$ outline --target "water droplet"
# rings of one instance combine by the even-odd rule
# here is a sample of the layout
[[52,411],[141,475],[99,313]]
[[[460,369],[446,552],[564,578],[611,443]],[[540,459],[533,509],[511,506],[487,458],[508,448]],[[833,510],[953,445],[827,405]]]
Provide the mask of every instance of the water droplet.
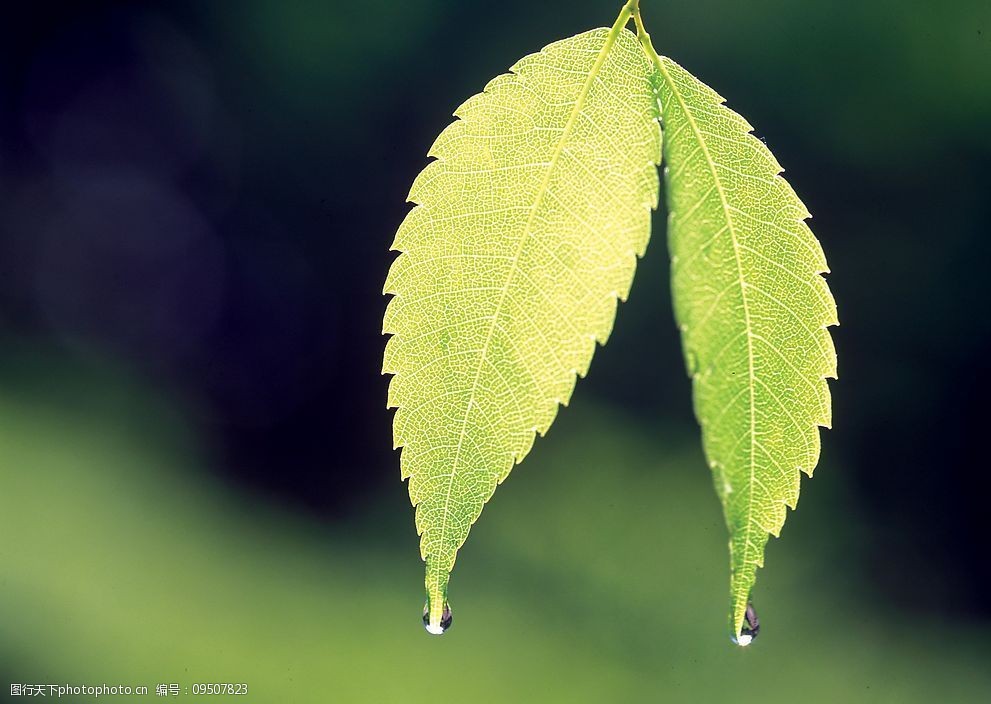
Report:
[[756,639],[760,631],[760,626],[758,617],[752,603],[748,603],[742,628],[739,636],[732,639],[734,643],[742,647],[749,645]]
[[435,635],[442,635],[450,628],[453,622],[453,614],[449,604],[445,603],[444,608],[439,625],[431,625],[429,617],[429,601],[424,606],[422,618],[424,626],[428,633]]
[[686,364],[689,377],[690,376],[695,376],[699,370],[699,367],[697,355],[689,349],[686,353]]

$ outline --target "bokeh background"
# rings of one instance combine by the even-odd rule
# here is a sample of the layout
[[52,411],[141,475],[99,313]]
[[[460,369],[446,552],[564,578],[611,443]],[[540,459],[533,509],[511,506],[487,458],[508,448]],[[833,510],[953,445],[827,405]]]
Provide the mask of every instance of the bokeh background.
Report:
[[10,682],[128,683],[247,682],[255,702],[663,701],[981,702],[991,700],[990,475],[986,458],[991,390],[987,272],[991,256],[991,5],[986,1],[642,0],[656,45],[720,91],[770,145],[810,209],[830,263],[842,326],[834,330],[841,377],[834,384],[834,429],[824,434],[822,462],[779,541],[771,541],[754,597],[764,631],[753,648],[732,648],[724,631],[728,569],[724,526],[699,445],[669,299],[663,213],[615,332],[552,430],[495,496],[459,558],[451,593],[456,625],[443,639],[423,634],[421,562],[385,404],[387,378],[380,376],[382,287],[409,185],[454,108],[520,57],[558,38],[613,22],[620,0],[457,2],[451,0],[91,2],[5,6],[0,44],[0,697]]

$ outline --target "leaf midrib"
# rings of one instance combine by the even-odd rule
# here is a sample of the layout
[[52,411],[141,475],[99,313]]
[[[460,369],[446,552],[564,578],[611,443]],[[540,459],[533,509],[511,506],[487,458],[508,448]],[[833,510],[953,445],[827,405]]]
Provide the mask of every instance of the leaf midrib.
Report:
[[526,224],[522,232],[512,261],[507,279],[492,317],[473,380],[468,402],[465,411],[446,492],[442,513],[443,518],[438,537],[438,545],[444,545],[451,496],[467,428],[467,421],[474,403],[482,368],[484,367],[492,338],[509,290],[519,269],[519,260],[527,241],[530,237],[537,213],[548,191],[552,175],[574,128],[595,79],[622,28],[617,21],[609,33],[576,99],[574,106],[549,163],[544,178],[539,187]]
[[[755,384],[753,342],[753,335],[746,289],[747,285],[743,272],[740,248],[725,192],[706,142],[683,98],[659,56],[655,63],[677,100],[701,148],[718,194],[733,246],[743,307],[748,356],[749,414],[750,418],[749,469],[750,476],[746,526],[744,534],[744,549],[743,564],[749,564],[750,542],[754,498],[755,462],[755,445],[756,441],[755,426]],[[739,629],[740,623],[734,623],[734,628]]]

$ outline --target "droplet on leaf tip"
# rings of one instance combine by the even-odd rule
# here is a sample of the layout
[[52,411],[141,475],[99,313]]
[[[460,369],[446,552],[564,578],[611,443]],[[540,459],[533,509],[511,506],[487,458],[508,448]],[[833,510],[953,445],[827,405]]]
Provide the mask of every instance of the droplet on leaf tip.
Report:
[[453,622],[453,614],[449,605],[445,603],[441,619],[439,624],[430,624],[429,601],[424,606],[422,620],[426,631],[433,635],[443,635],[451,626]]
[[748,603],[746,611],[743,625],[739,634],[730,639],[736,644],[742,647],[750,645],[757,637],[760,631],[760,625],[758,617],[752,603]]

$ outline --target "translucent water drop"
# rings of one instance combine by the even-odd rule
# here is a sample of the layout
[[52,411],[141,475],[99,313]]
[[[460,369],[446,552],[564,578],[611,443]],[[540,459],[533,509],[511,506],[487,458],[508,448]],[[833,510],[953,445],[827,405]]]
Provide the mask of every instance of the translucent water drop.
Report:
[[424,606],[422,619],[424,626],[428,633],[435,635],[442,635],[450,628],[453,622],[453,614],[449,605],[445,603],[441,619],[439,625],[431,625],[429,617],[429,601]]
[[756,639],[760,631],[760,626],[758,617],[752,603],[748,603],[745,615],[744,623],[741,629],[739,636],[732,638],[733,642],[742,647],[749,645]]
[[699,367],[697,355],[689,349],[686,353],[686,364],[689,377],[697,374],[699,370]]

